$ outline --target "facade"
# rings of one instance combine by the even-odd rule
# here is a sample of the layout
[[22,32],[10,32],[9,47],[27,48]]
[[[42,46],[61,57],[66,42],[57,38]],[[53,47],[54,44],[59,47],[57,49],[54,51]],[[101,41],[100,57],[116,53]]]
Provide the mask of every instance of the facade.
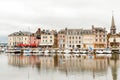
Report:
[[41,39],[38,39],[36,35],[37,34],[32,33],[34,34],[31,34],[29,42],[32,48],[33,47],[38,47]]
[[87,49],[91,48],[91,49],[106,48],[107,46],[107,32],[105,28],[100,27],[96,27],[92,26],[92,29],[67,29],[67,28],[63,30],[60,30],[58,33],[58,40],[59,48],[68,48],[75,49],[73,48]]
[[117,47],[120,48],[120,32],[118,35],[116,32],[116,28],[114,20],[114,16],[112,14],[112,20],[111,24],[110,33],[108,35],[108,47],[111,48]]
[[94,48],[97,49],[102,49],[107,48],[107,32],[105,28],[100,27],[96,27],[92,26],[92,29],[93,33],[95,36]]
[[65,48],[65,42],[66,38],[65,40],[66,34],[64,28],[62,31],[61,29],[58,33],[58,47],[62,49],[63,48]]
[[66,32],[65,43],[65,47],[68,48],[81,48],[82,46],[82,29],[67,29],[66,27],[65,32]]
[[83,30],[82,34],[83,32],[82,37],[83,35],[83,42],[82,40],[83,45],[83,49],[93,49],[94,48],[95,36],[92,31],[93,30]]
[[52,47],[54,44],[54,34],[50,33],[50,31],[48,30],[44,31],[44,29],[41,35],[41,40],[39,46],[46,47]]
[[120,35],[116,34],[118,35],[111,35],[109,39],[109,48],[114,48],[115,46],[119,48],[120,48]]
[[29,44],[30,40],[30,37],[31,33],[29,32],[24,32],[20,31],[18,32],[13,33],[9,35],[8,36],[8,46],[10,47],[14,47],[19,45],[20,44]]

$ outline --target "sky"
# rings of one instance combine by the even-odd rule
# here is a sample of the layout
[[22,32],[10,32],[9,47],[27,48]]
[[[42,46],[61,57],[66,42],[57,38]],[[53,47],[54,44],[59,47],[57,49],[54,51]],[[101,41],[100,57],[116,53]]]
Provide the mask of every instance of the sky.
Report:
[[78,29],[80,28],[87,29],[91,29],[92,24],[93,25],[96,27],[105,27],[109,33],[109,30],[111,25],[112,11],[114,11],[114,17],[115,23],[117,30],[117,32],[120,32],[120,27],[119,29],[120,23],[119,24],[120,18],[120,4],[119,6],[120,0],[0,0],[0,42],[7,42],[7,39],[8,35],[14,32],[21,31],[28,31],[35,32],[38,28],[45,29],[55,29],[59,30],[65,28],[65,27],[70,28],[74,28]]

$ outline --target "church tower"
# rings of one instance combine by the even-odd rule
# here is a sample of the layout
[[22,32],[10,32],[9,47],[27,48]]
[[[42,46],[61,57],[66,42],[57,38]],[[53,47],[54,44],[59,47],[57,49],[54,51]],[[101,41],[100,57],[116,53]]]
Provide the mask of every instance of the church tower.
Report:
[[110,33],[112,35],[116,34],[116,28],[114,20],[114,16],[112,14],[112,20],[111,24]]

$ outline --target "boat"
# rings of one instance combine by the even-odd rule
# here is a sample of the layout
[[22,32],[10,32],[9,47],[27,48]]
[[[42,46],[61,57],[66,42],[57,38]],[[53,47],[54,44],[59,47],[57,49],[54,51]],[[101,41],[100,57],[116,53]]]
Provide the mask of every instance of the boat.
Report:
[[31,52],[33,51],[30,49],[26,49],[23,51],[23,55],[24,55],[28,56],[33,54]]
[[105,54],[109,54],[113,52],[111,50],[107,48],[108,49],[103,50],[104,55]]
[[45,57],[46,56],[50,54],[48,54],[49,52],[50,51],[46,49],[44,52]]
[[56,50],[52,49],[51,48],[50,53],[55,53],[55,51]]
[[96,54],[103,54],[103,51],[100,50],[96,50]]
[[21,53],[21,49],[19,48],[15,48],[13,52],[15,54],[20,54]]
[[71,51],[69,49],[65,49],[63,52],[66,54],[70,53]]
[[64,51],[60,49],[56,52],[61,53]]
[[87,53],[87,51],[83,50],[78,51],[83,54]]
[[73,53],[78,54],[80,51],[77,49],[76,49],[72,51]]

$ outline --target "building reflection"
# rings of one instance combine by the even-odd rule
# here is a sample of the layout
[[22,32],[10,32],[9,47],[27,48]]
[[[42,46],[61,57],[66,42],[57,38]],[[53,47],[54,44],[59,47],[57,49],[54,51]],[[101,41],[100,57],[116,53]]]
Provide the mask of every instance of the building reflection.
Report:
[[98,71],[98,72],[102,71],[106,71],[108,66],[108,62],[107,59],[83,59],[79,57],[71,57],[66,59],[66,58],[59,56],[53,57],[49,56],[45,57],[41,56],[9,56],[8,59],[9,59],[8,61],[9,65],[11,65],[21,67],[31,66],[34,67],[36,66],[38,69],[56,69],[56,68],[61,71],[65,72],[67,68],[68,71],[86,71],[84,70],[89,71]]
[[117,68],[120,67],[120,62],[119,57],[120,55],[118,54],[114,54],[116,53],[112,54],[111,63],[110,62],[112,74],[113,80],[117,80]]
[[77,72],[82,71],[96,71],[94,72],[106,71],[108,67],[107,59],[95,59],[97,60],[93,59],[87,59],[75,58],[72,58],[68,59],[67,60],[65,59],[61,60],[59,65],[59,69],[65,71],[66,71],[66,69],[69,71],[79,71]]
[[[92,72],[93,76],[94,79],[96,74],[97,73],[102,72],[102,74],[106,74],[108,70],[108,67],[111,67],[111,72],[113,79],[113,80],[117,80],[117,70],[120,66],[120,62],[119,58],[115,59],[111,58],[102,58],[98,59],[84,58],[86,59],[79,57],[74,57],[76,56],[72,57],[72,56],[67,58],[63,56],[61,56],[55,55],[54,57],[50,56],[8,56],[8,64],[16,67],[26,67],[30,66],[34,68],[37,68],[38,71],[45,70],[49,70],[47,69],[54,70],[58,70],[63,73],[67,75],[68,75],[68,73],[76,72],[77,73],[88,72]],[[118,54],[117,57],[119,56]]]

